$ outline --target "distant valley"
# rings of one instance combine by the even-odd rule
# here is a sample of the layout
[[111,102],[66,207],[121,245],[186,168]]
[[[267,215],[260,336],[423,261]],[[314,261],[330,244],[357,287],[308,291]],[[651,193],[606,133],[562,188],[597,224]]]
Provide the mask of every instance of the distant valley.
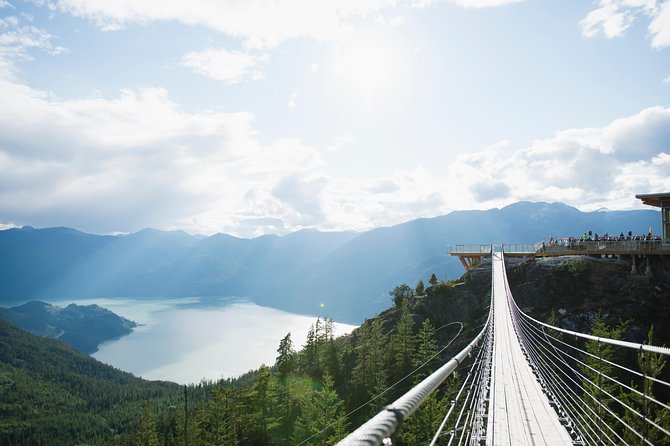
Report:
[[36,229],[28,227],[0,231],[0,303],[9,304],[35,300],[78,299],[100,297],[136,297],[237,296],[246,297],[256,303],[301,314],[326,315],[338,321],[357,324],[389,306],[388,291],[400,283],[416,284],[419,279],[426,281],[433,272],[441,279],[456,278],[463,273],[461,263],[445,254],[448,244],[513,243],[533,243],[551,236],[579,235],[589,230],[602,234],[623,232],[646,233],[650,227],[660,231],[660,213],[654,210],[582,212],[565,204],[520,202],[503,208],[483,211],[456,211],[440,217],[415,220],[392,227],[380,228],[361,233],[301,231],[283,236],[268,235],[252,239],[244,239],[222,234],[205,237],[148,229],[127,235],[113,236],[92,235],[67,228]]

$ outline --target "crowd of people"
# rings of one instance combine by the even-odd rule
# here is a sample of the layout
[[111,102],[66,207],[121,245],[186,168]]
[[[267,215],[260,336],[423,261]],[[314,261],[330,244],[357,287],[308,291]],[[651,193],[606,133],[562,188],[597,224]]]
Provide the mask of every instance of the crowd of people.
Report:
[[[657,235],[654,235],[652,227],[646,235],[635,235],[629,230],[625,235],[623,231],[618,235],[611,236],[607,232],[603,235],[599,235],[590,230],[586,232],[581,236],[577,237],[565,237],[561,238],[549,237],[548,244],[549,247],[562,247],[570,249],[574,249],[583,246],[583,242],[615,242],[638,241],[657,241],[661,242],[661,237]],[[543,241],[541,248],[543,250],[547,247]]]

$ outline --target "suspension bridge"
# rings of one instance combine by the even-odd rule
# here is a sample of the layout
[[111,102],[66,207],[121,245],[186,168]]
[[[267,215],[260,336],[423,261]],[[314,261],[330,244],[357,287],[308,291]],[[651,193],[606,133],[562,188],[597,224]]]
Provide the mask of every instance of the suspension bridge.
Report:
[[[491,246],[488,253],[492,258],[492,282],[491,303],[488,318],[483,328],[467,346],[435,372],[338,443],[338,445],[390,445],[395,432],[446,379],[458,369],[467,371],[463,383],[434,435],[430,445],[602,445],[639,445],[670,444],[670,406],[653,396],[652,385],[662,389],[666,395],[670,392],[670,384],[659,378],[661,365],[670,354],[669,348],[605,338],[563,329],[538,321],[521,311],[515,302],[509,287],[504,266],[504,247]],[[636,355],[641,370],[634,370],[603,352],[620,348],[630,355]],[[597,346],[595,350],[586,347],[587,342]]]

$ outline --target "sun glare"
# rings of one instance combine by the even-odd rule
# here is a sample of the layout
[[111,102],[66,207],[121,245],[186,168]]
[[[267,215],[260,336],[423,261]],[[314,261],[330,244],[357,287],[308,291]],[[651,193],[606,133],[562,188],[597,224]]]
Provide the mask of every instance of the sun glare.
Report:
[[341,88],[355,95],[362,95],[366,100],[371,101],[392,93],[393,88],[399,87],[399,81],[404,74],[405,66],[402,62],[401,51],[394,47],[393,42],[385,39],[383,35],[376,33],[371,33],[363,35],[356,35],[337,47],[335,57],[335,72],[337,80]]

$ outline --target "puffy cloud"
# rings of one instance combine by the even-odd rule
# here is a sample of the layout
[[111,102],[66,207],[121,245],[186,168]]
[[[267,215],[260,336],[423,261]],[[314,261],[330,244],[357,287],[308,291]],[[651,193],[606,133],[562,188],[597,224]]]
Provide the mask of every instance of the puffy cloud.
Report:
[[268,61],[270,57],[266,54],[255,55],[248,52],[232,51],[228,51],[224,49],[209,48],[201,51],[191,52],[182,57],[181,65],[192,69],[196,72],[205,76],[231,84],[237,83],[246,78],[250,78],[253,80],[259,80],[263,78],[263,73],[259,70],[254,70],[257,66]]
[[116,30],[128,23],[146,23],[158,21],[176,21],[189,25],[200,25],[244,39],[249,47],[273,47],[285,40],[301,37],[310,37],[321,41],[338,39],[349,31],[349,20],[379,14],[395,8],[417,8],[432,4],[436,0],[325,0],[321,1],[299,0],[276,1],[272,0],[250,0],[239,2],[220,2],[204,0],[196,0],[188,2],[156,2],[128,0],[107,1],[103,0],[59,0],[56,5],[59,10],[94,21],[101,29]]
[[296,174],[290,174],[279,181],[272,191],[272,195],[290,206],[295,212],[289,216],[290,220],[289,222],[290,226],[309,226],[324,223],[324,215],[320,200],[320,194],[328,180],[324,177],[308,178],[304,178]]
[[490,201],[496,199],[506,199],[510,189],[504,182],[497,181],[492,179],[491,181],[476,183],[470,188],[478,202],[483,202]]
[[659,2],[655,0],[600,0],[598,7],[588,13],[586,17],[580,22],[583,34],[587,37],[597,36],[601,32],[608,38],[621,37],[634,22],[637,17],[641,15],[651,19],[648,29],[651,36],[651,45],[655,48],[670,46],[670,1]]
[[[16,61],[21,60],[30,59],[30,50],[36,49],[44,51],[55,56],[67,52],[66,48],[56,45],[52,43],[53,36],[43,29],[30,24],[32,18],[27,15],[23,14],[19,16],[12,15],[4,17],[0,17],[0,77],[8,78],[14,75]],[[0,8],[7,6],[9,3],[4,4],[0,4]]]
[[[248,113],[187,113],[180,110],[162,89],[152,88],[124,91],[115,99],[91,98],[75,100],[57,100],[24,85],[0,79],[0,101],[8,106],[0,108],[0,215],[4,216],[1,223],[32,224],[38,226],[66,225],[96,232],[132,231],[147,226],[167,228],[178,227],[198,232],[214,232],[223,230],[234,233],[247,233],[255,229],[240,227],[248,207],[245,193],[257,187],[271,188],[282,177],[320,166],[320,153],[294,139],[281,139],[265,144],[257,140],[253,115]],[[267,218],[284,215],[282,210],[261,207],[253,210]],[[278,203],[287,209],[291,205]]]
[[530,146],[516,151],[510,156],[503,151],[507,144],[497,145],[478,153],[460,157],[450,170],[451,181],[455,184],[468,184],[472,186],[465,193],[474,200],[485,200],[494,205],[502,205],[519,200],[542,201],[561,201],[583,208],[627,208],[636,205],[634,198],[635,193],[656,192],[670,189],[670,158],[667,154],[670,141],[670,108],[651,107],[629,117],[618,119],[603,127],[597,128],[569,129],[558,132],[554,137],[536,141]]
[[667,1],[661,5],[657,13],[651,23],[650,22],[649,30],[652,35],[652,46],[655,48],[660,48],[670,46],[670,1]]
[[[322,152],[289,137],[261,143],[254,127],[254,115],[247,113],[186,113],[173,103],[164,89],[125,90],[114,99],[56,100],[34,89],[5,80],[0,82],[0,102],[11,105],[0,110],[0,224],[65,225],[95,232],[133,231],[148,226],[170,229],[178,228],[197,233],[226,232],[242,236],[255,236],[270,232],[283,233],[307,227],[328,230],[361,230],[400,223],[411,219],[440,215],[454,209],[491,208],[520,200],[561,201],[584,208],[629,208],[636,205],[633,194],[670,189],[670,108],[652,107],[598,128],[567,129],[518,150],[505,140],[472,154],[461,155],[440,173],[419,165],[381,178],[353,179],[329,175]],[[351,137],[336,138],[335,145],[353,143]]]

